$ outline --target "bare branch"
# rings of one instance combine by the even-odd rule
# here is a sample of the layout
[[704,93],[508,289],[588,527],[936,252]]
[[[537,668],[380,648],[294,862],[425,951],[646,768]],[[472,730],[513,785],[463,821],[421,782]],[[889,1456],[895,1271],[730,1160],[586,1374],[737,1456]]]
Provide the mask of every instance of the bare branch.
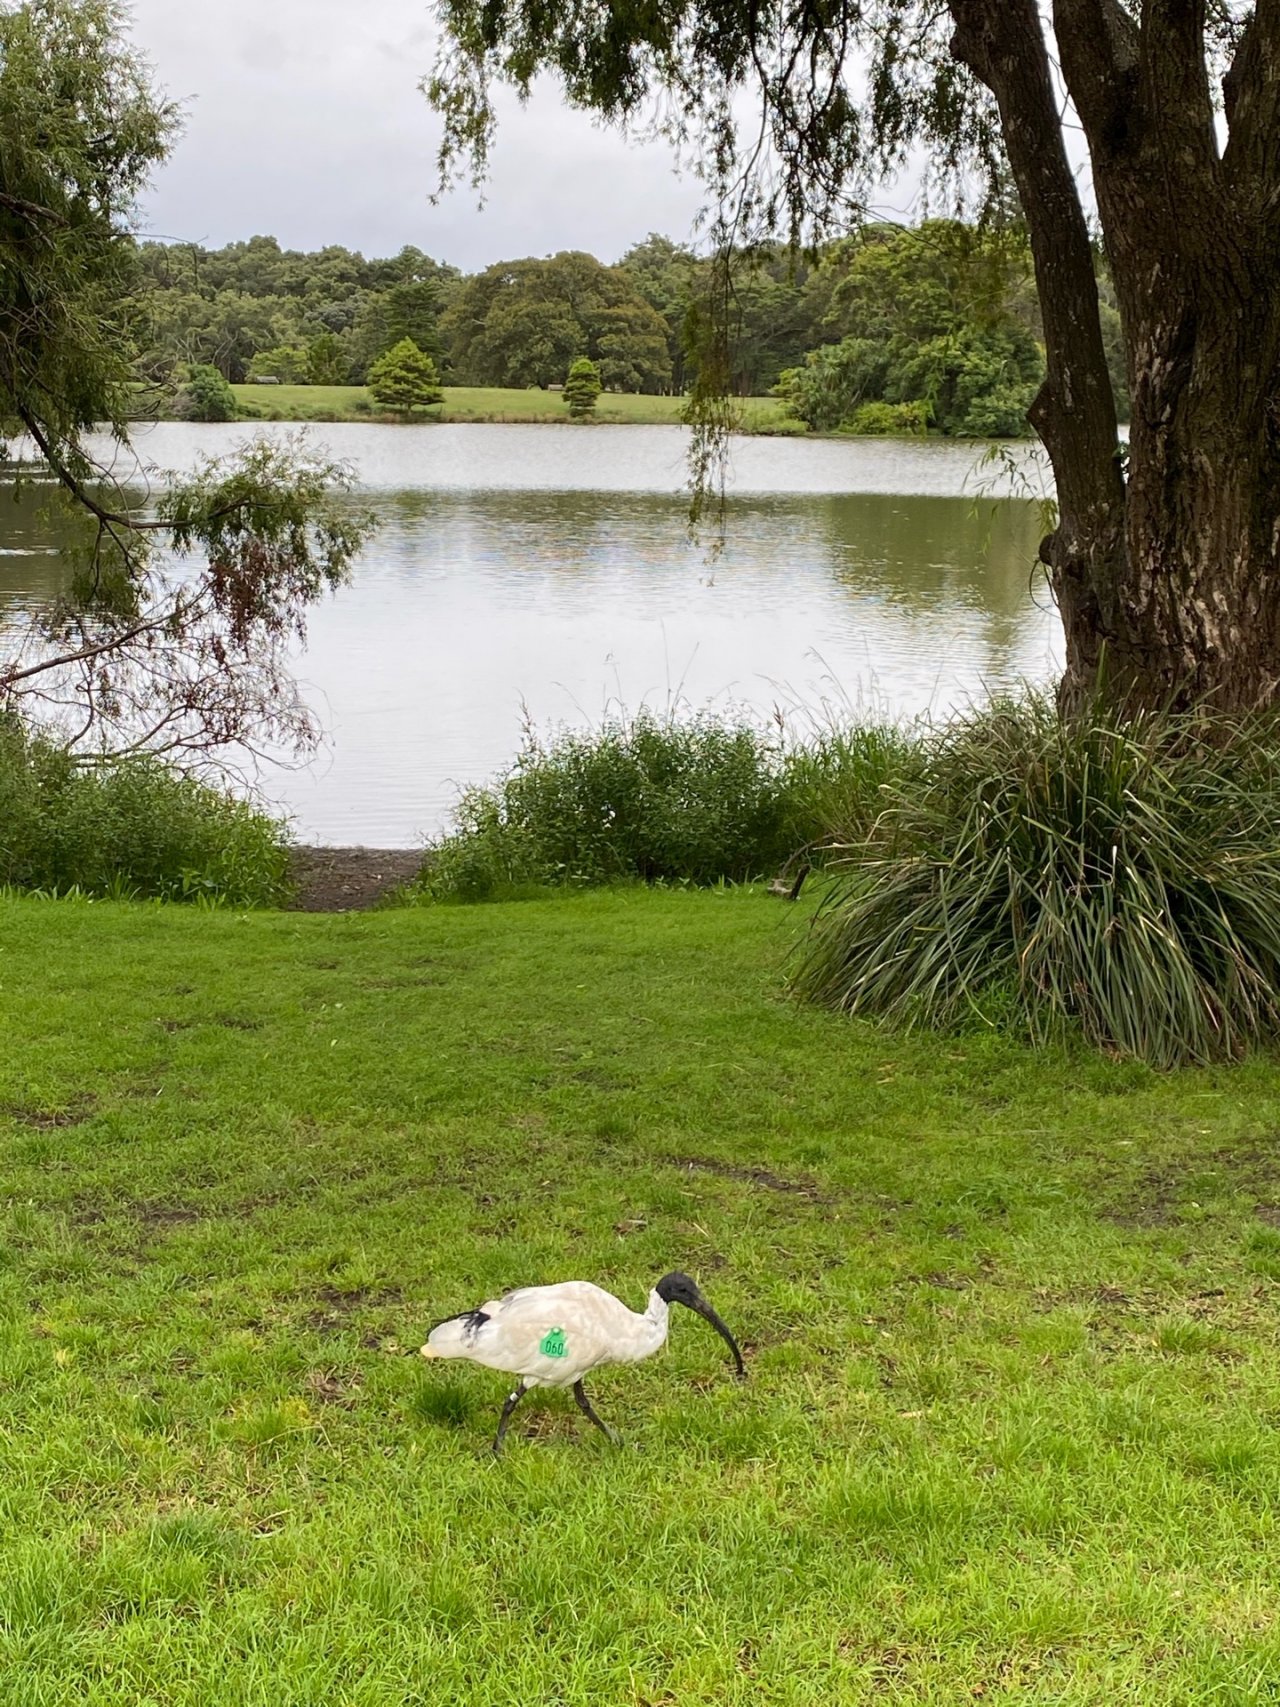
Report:
[[75,475],[58,452],[50,435],[46,432],[42,423],[26,405],[18,404],[17,412],[23,425],[56,477],[78,503],[101,523],[112,528],[123,527],[135,532],[167,532],[167,524],[157,520],[146,520],[113,511],[102,505]]
[[8,669],[0,672],[0,691],[9,692],[18,684],[31,678],[121,652],[140,637],[172,627],[176,612],[172,609],[167,609],[159,615],[126,630],[110,633],[100,641],[68,653],[46,657],[24,668]]
[[39,222],[64,228],[67,223],[66,219],[54,210],[19,196],[0,190],[0,206],[31,222]]
[[[17,412],[22,423],[59,481],[79,504],[109,530],[123,528],[135,533],[173,533],[173,523],[166,519],[148,519],[109,509],[97,500],[90,489],[78,478],[59,454],[49,435],[32,412],[20,405]],[[254,499],[244,498],[210,509],[205,517],[208,522],[216,522],[253,506]]]

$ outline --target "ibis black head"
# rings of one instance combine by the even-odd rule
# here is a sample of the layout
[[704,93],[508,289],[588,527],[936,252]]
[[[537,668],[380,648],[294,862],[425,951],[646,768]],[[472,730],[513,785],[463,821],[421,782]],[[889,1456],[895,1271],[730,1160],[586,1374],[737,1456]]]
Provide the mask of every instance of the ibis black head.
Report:
[[737,1343],[727,1326],[708,1302],[692,1278],[680,1271],[674,1271],[661,1278],[655,1289],[659,1297],[668,1304],[678,1303],[690,1309],[708,1321],[727,1343],[733,1355],[739,1377],[745,1377],[746,1369]]

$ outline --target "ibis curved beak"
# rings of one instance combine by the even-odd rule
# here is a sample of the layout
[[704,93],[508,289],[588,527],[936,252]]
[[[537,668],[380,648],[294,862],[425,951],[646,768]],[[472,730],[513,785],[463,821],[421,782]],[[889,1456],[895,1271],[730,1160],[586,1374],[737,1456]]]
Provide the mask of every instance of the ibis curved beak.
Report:
[[688,1306],[709,1322],[730,1348],[736,1364],[736,1373],[739,1378],[746,1378],[747,1371],[738,1344],[728,1327],[705,1298],[700,1295]]

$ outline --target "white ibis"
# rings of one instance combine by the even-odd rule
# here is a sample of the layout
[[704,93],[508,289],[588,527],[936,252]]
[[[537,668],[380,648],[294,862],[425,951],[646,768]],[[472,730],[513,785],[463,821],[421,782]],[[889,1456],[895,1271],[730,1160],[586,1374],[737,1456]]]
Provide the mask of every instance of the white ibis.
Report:
[[521,1378],[505,1400],[492,1450],[499,1456],[510,1417],[522,1397],[532,1387],[572,1387],[575,1401],[585,1416],[614,1442],[618,1436],[597,1416],[584,1389],[583,1376],[601,1365],[639,1362],[660,1350],[668,1336],[669,1304],[680,1303],[705,1318],[730,1346],[740,1378],[747,1375],[741,1353],[731,1332],[689,1276],[675,1271],[663,1277],[650,1293],[646,1311],[636,1314],[610,1293],[589,1282],[576,1281],[518,1289],[474,1309],[445,1319],[432,1328],[421,1351],[426,1358],[462,1358]]

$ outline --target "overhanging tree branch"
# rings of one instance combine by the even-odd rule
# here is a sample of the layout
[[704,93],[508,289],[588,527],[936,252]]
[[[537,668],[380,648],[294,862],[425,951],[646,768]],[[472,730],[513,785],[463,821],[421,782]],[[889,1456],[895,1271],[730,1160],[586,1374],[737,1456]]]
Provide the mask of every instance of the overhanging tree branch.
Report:
[[123,40],[127,19],[121,0],[13,0],[0,8],[0,419],[20,424],[87,526],[74,548],[68,597],[31,619],[25,646],[0,664],[0,712],[40,715],[52,706],[69,717],[64,740],[91,743],[99,754],[128,753],[150,738],[162,738],[167,749],[202,753],[262,736],[305,749],[317,732],[289,672],[291,648],[304,637],[308,609],[344,580],[373,519],[346,500],[352,474],[302,442],[253,442],[221,463],[205,459],[190,476],[166,485],[148,514],[135,508],[125,487],[96,465],[85,434],[104,425],[125,445],[136,392],[131,217],[150,170],[166,156],[177,112],[151,89],[148,68]]
[[123,652],[135,641],[147,635],[159,633],[171,628],[175,620],[183,618],[183,612],[168,607],[159,615],[125,629],[111,631],[100,640],[71,652],[45,656],[25,667],[8,667],[0,670],[0,695],[10,692],[20,683],[78,665]]
[[0,207],[5,209],[31,222],[37,222],[65,228],[67,220],[57,211],[12,193],[0,189]]
[[[1118,706],[1216,705],[1226,711],[1280,704],[1280,169],[1280,0],[949,0],[951,58],[934,0],[776,0],[776,4],[707,0],[629,0],[581,7],[568,0],[437,0],[444,46],[430,94],[445,122],[444,169],[466,154],[482,169],[493,123],[492,81],[526,91],[539,73],[559,74],[571,100],[610,120],[626,122],[646,92],[673,103],[669,133],[700,151],[703,174],[717,196],[733,185],[745,135],[734,105],[749,90],[770,115],[772,160],[752,176],[753,209],[773,234],[838,230],[856,193],[923,145],[939,174],[955,182],[971,167],[1000,175],[992,104],[1031,240],[1049,373],[1032,413],[1053,461],[1062,521],[1046,549],[1068,644],[1061,703],[1068,708],[1099,692]],[[1134,416],[1123,474],[1101,331],[1093,248],[1066,147],[1056,60],[1085,137],[1091,179],[1118,306]],[[1236,53],[1225,91],[1231,137],[1221,161],[1211,91],[1223,56]],[[846,28],[851,64],[832,61]]]
[[[173,524],[165,519],[145,518],[109,509],[97,500],[88,486],[77,478],[57,449],[42,423],[29,408],[20,404],[17,409],[18,416],[52,472],[80,506],[108,529],[122,528],[135,533],[171,533]],[[207,520],[212,521],[226,518],[248,507],[251,501],[245,498],[210,509]]]

